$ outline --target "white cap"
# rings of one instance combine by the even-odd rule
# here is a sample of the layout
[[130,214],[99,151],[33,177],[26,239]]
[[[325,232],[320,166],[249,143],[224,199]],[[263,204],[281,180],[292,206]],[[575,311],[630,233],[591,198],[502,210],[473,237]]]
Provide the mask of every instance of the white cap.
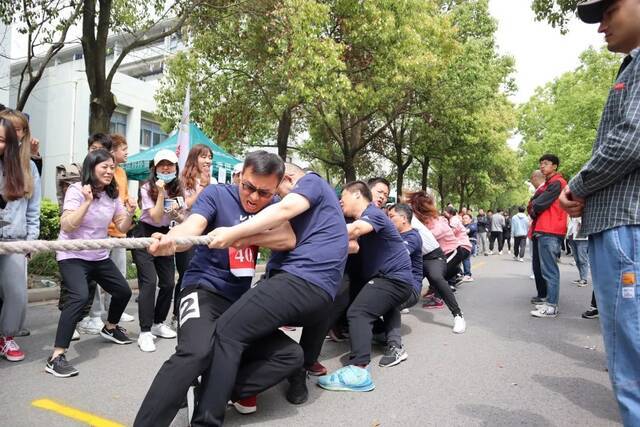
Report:
[[178,162],[178,158],[175,152],[167,149],[161,149],[156,153],[154,157],[153,162],[154,165],[158,165],[161,161],[166,160],[172,163],[177,164]]
[[242,163],[238,163],[234,166],[232,174],[233,175],[241,173],[243,169],[243,163],[241,162]]

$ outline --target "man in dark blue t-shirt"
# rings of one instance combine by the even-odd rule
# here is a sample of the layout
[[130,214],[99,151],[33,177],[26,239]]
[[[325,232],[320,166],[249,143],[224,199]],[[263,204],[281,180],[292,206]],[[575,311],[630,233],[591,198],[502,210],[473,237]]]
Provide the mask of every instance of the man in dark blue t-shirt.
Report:
[[[211,359],[216,321],[250,287],[254,272],[258,245],[278,250],[286,250],[295,247],[295,236],[288,222],[283,222],[280,227],[250,236],[250,244],[238,240],[231,249],[220,249],[198,246],[183,279],[180,306],[178,342],[175,353],[159,370],[142,404],[135,421],[134,426],[169,426],[185,398],[188,388],[208,367]],[[202,191],[192,209],[192,214],[181,224],[173,228],[167,235],[157,234],[153,236],[160,240],[149,248],[151,255],[170,255],[187,247],[177,248],[172,238],[180,236],[198,236],[220,227],[230,227],[245,221],[271,203],[284,174],[284,164],[278,156],[264,151],[256,151],[246,156],[240,185],[210,185]],[[302,357],[299,345],[281,331],[273,330],[245,352],[242,367],[238,373],[232,401],[254,396],[287,377],[302,365]]]
[[401,310],[414,306],[419,300],[422,287],[423,271],[422,248],[422,240],[418,231],[412,228],[411,223],[413,213],[410,206],[403,204],[398,204],[393,206],[389,210],[389,217],[394,224],[405,244],[410,255],[411,263],[411,270],[413,278],[411,295],[406,301],[399,306],[393,308],[384,315],[384,321],[387,345],[387,349],[379,364],[382,367],[389,367],[394,366],[407,359],[408,355],[402,344],[400,331],[401,325]]
[[[256,341],[270,334],[282,325],[315,325],[323,319],[338,289],[344,270],[348,246],[347,230],[339,203],[334,191],[323,178],[314,173],[306,173],[295,165],[287,164],[284,178],[279,188],[279,194],[283,197],[281,201],[268,207],[247,221],[229,228],[218,228],[209,234],[214,238],[209,247],[227,248],[237,241],[265,230],[272,229],[289,220],[296,237],[296,247],[288,252],[275,252],[267,267],[267,278],[248,291],[228,310],[217,320],[213,355],[207,380],[203,383],[200,401],[195,410],[191,426],[222,425],[228,400],[231,396],[244,352]],[[304,392],[286,396],[293,403],[302,403],[308,398],[305,385]],[[306,378],[304,370],[301,366],[299,372],[289,381],[297,381],[301,387]],[[304,338],[301,342],[304,348]]]
[[329,390],[360,391],[370,391],[375,387],[368,371],[365,367],[369,364],[371,353],[372,327],[375,320],[408,299],[411,293],[413,278],[411,272],[411,261],[406,246],[394,225],[381,209],[372,204],[372,196],[367,184],[361,181],[356,181],[346,185],[343,190],[341,202],[344,215],[356,220],[347,226],[350,239],[358,239],[361,258],[360,275],[366,282],[349,308],[347,314],[349,326],[351,349],[350,364],[331,374],[319,378],[318,385]]

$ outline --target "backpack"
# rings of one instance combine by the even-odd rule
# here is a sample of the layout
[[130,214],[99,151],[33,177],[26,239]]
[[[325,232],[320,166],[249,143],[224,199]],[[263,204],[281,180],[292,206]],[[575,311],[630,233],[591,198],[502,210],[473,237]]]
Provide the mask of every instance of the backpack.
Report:
[[76,163],[72,163],[70,164],[63,164],[56,166],[56,195],[60,211],[62,211],[65,195],[69,186],[77,182],[81,181],[82,170],[80,165]]

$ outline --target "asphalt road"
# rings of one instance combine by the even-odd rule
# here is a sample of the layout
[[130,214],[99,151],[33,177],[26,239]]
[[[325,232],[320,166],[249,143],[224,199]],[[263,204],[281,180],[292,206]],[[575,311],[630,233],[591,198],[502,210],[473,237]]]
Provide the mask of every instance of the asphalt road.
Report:
[[[563,259],[559,318],[553,319],[531,318],[529,299],[534,293],[534,283],[529,278],[529,263],[516,263],[506,255],[474,258],[476,282],[462,286],[457,295],[468,325],[466,334],[456,335],[451,332],[452,318],[448,310],[425,310],[418,305],[403,317],[403,339],[410,358],[398,366],[384,369],[377,366],[382,348],[376,348],[371,370],[377,389],[369,393],[340,393],[323,391],[314,385],[315,379],[311,378],[309,402],[295,407],[285,401],[283,383],[258,397],[258,413],[244,417],[229,409],[226,425],[295,426],[564,426],[607,426],[621,424],[605,367],[605,358],[598,321],[579,318],[590,301],[591,287],[577,288],[569,283],[578,276],[576,269]],[[19,338],[19,343],[28,355],[24,361],[16,363],[0,360],[0,409],[2,426],[67,426],[92,424],[75,421],[63,410],[67,415],[35,407],[33,402],[44,399],[81,411],[84,416],[96,416],[124,425],[131,425],[141,401],[159,367],[173,352],[175,340],[160,340],[155,353],[142,353],[135,344],[124,346],[112,345],[98,336],[83,335],[80,341],[73,343],[67,357],[80,371],[80,375],[70,379],[58,379],[44,372],[45,359],[51,352],[58,316],[54,303],[29,306],[27,325],[32,331],[31,337]],[[348,343],[325,342],[321,361],[332,370],[341,366],[340,358],[348,352]],[[133,337],[137,337],[138,327],[136,322],[124,325]],[[186,416],[181,412],[172,425],[182,427],[186,425]],[[126,311],[137,315],[137,307],[133,302]],[[110,425],[102,420],[94,421],[93,425]]]

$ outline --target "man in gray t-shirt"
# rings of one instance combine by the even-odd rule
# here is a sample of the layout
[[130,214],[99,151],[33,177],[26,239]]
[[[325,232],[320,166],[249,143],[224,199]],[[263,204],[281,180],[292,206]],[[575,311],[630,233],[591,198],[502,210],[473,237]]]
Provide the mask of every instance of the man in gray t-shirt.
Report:
[[491,218],[490,230],[490,234],[489,255],[493,254],[494,245],[497,238],[498,241],[498,250],[500,255],[502,255],[503,245],[504,244],[503,237],[503,232],[506,222],[501,209],[497,209]]

